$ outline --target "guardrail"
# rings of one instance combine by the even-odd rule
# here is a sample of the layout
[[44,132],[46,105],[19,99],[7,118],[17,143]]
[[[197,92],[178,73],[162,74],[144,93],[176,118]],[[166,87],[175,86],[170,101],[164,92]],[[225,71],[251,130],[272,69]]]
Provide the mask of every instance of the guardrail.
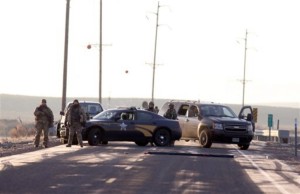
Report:
[[[256,130],[255,132],[255,136],[269,136],[269,130]],[[270,135],[274,137],[278,137],[278,130],[271,130],[270,133],[271,131]]]
[[[254,138],[255,140],[264,141],[270,141],[284,143],[288,143],[293,144],[295,143],[295,139],[294,134],[290,133],[290,131],[288,130],[269,130],[271,131],[267,130],[269,129],[259,130],[260,129],[256,130],[254,134]],[[298,137],[297,139],[299,143],[300,138]]]

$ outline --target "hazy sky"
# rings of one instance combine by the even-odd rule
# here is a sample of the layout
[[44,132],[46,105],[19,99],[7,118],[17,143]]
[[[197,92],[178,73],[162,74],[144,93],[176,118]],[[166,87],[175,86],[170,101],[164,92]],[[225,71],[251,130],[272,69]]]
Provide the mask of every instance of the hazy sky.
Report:
[[[156,69],[155,90],[155,98],[200,100],[240,104],[242,100],[242,85],[244,62],[245,33],[248,29],[248,44],[246,68],[246,85],[245,104],[278,102],[289,103],[300,103],[300,93],[300,57],[300,1],[295,0],[166,0],[160,2],[157,50],[156,62],[159,64]],[[0,84],[0,93],[39,96],[51,96],[60,97],[62,93],[63,59],[66,0],[0,0],[0,65],[1,69]],[[154,41],[157,4],[157,0],[103,0],[103,44],[109,45],[103,47],[103,84],[102,93],[103,97],[134,97],[151,98],[152,76],[152,65],[154,56]],[[67,97],[98,97],[99,61],[99,48],[86,49],[88,44],[99,44],[99,0],[71,0],[69,44],[68,81]]]

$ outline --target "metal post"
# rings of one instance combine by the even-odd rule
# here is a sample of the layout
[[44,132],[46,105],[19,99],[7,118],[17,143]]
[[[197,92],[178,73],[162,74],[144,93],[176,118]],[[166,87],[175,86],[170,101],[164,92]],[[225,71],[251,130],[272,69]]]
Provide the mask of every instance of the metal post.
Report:
[[68,53],[68,43],[69,25],[69,16],[70,4],[70,0],[67,0],[66,6],[66,10],[65,33],[64,53],[64,59],[63,76],[63,83],[62,100],[62,105],[61,110],[63,111],[66,105],[66,99],[67,81],[67,71]]
[[295,118],[295,155],[297,158],[297,148],[298,144],[297,146],[298,142],[297,144],[297,137],[298,139],[297,134],[297,125],[298,121],[297,123],[297,118]]
[[154,102],[154,93],[155,77],[155,73],[156,59],[156,55],[157,39],[158,26],[159,16],[159,3],[158,1],[157,11],[156,16],[157,14],[156,22],[155,37],[154,53],[153,68],[152,86],[152,102]]
[[245,90],[246,74],[246,64],[247,48],[247,37],[248,33],[246,28],[245,40],[245,44],[244,59],[244,65],[243,80],[243,96],[242,103],[242,107],[244,106]]
[[99,49],[99,103],[102,103],[102,0],[100,0],[100,35],[99,40],[100,38]]
[[271,127],[269,127],[269,141],[271,141]]

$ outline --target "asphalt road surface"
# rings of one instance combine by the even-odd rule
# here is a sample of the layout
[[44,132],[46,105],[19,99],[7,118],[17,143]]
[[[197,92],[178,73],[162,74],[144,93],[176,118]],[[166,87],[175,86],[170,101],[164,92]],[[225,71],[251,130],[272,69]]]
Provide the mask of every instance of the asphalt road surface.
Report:
[[74,146],[67,148],[63,145],[27,153],[0,158],[0,193],[103,193],[120,194],[135,193],[139,194],[146,193],[161,193],[165,194],[170,193],[269,193],[300,193],[300,185],[299,174],[284,163],[275,159],[271,159],[261,151],[261,145],[251,145],[250,149],[246,151],[237,150],[235,145],[213,144],[211,149],[200,148],[197,143],[180,141],[175,143],[175,147],[140,147],[130,142],[111,142],[107,145],[90,147],[85,143],[85,147]]

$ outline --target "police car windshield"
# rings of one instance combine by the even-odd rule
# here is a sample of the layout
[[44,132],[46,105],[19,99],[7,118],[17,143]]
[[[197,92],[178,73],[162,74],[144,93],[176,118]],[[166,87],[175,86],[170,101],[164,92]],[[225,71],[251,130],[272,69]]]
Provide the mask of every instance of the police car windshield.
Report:
[[109,120],[113,118],[114,118],[117,113],[116,111],[107,110],[107,111],[102,112],[93,117],[93,119],[105,120]]
[[202,117],[203,116],[207,116],[222,117],[227,117],[234,118],[238,117],[236,115],[229,107],[216,105],[201,105],[200,109]]

